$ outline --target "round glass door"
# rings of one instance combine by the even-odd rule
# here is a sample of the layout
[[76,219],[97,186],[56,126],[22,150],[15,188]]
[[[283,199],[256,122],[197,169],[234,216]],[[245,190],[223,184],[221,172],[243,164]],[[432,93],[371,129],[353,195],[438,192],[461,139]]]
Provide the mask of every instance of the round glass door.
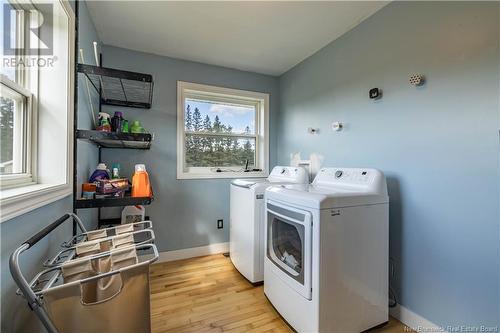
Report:
[[290,220],[277,216],[268,211],[268,240],[267,257],[271,260],[284,272],[302,285],[304,282],[304,225],[296,223]]

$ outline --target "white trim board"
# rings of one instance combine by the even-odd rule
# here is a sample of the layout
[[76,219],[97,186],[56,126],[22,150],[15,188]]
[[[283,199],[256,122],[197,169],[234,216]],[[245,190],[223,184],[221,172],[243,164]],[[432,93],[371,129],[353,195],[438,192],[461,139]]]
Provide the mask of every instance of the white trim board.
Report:
[[169,251],[159,253],[159,258],[157,263],[166,262],[185,259],[215,254],[224,253],[229,251],[229,242],[223,243],[210,244],[205,246]]
[[[270,95],[266,93],[228,88],[216,86],[193,83],[181,81],[177,81],[177,179],[207,179],[261,177],[267,177],[269,169],[269,101]],[[219,172],[214,171],[219,167],[187,167],[185,160],[185,140],[187,132],[185,128],[185,121],[186,99],[191,98],[233,105],[245,105],[255,107],[255,133],[239,135],[235,133],[229,134],[219,134],[209,133],[210,136],[214,135],[227,136],[240,139],[246,137],[255,139],[255,167],[261,170],[248,173],[241,172],[241,166],[229,166],[220,168],[228,171]],[[199,132],[198,135],[207,135],[207,132]]]
[[391,308],[389,311],[391,316],[397,319],[404,324],[417,332],[427,331],[438,332],[447,332],[445,328],[433,323],[425,318],[408,309],[405,307],[398,304],[395,308]]
[[[74,53],[75,15],[68,0],[54,0],[52,11],[54,22],[54,48],[57,58],[50,70],[33,70],[37,74],[29,78],[38,89],[31,89],[34,101],[33,108],[38,109],[33,114],[33,132],[30,141],[37,153],[32,156],[32,160],[37,162],[32,168],[33,183],[22,186],[5,188],[0,191],[0,223],[9,220],[72,194],[73,180],[73,150],[74,96],[75,64]],[[54,119],[58,119],[57,126],[54,125]],[[62,93],[52,94],[54,90]]]

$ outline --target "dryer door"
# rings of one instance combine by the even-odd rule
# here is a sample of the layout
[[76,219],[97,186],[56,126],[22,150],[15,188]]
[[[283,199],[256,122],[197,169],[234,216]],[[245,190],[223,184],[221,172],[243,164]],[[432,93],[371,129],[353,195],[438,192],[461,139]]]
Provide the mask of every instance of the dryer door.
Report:
[[312,228],[311,213],[269,200],[266,205],[267,213],[267,258],[273,263],[272,270],[276,274],[291,287],[307,299],[311,299],[311,274]]

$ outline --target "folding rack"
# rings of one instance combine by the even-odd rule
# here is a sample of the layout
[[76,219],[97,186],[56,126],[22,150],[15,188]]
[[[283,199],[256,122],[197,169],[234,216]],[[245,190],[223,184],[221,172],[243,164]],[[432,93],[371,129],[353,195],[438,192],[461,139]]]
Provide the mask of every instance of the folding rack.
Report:
[[[19,262],[20,255],[30,249],[36,244],[64,222],[72,218],[73,224],[78,226],[83,235],[89,234],[78,216],[73,213],[67,213],[32,236],[21,244],[11,255],[9,259],[9,268],[14,281],[19,288],[17,294],[23,296],[26,300],[30,309],[36,314],[48,332],[53,333],[59,332],[53,323],[49,315],[44,307],[43,292],[61,280],[60,270],[66,260],[75,260],[74,256],[68,255],[64,256],[64,260],[56,264],[53,263],[59,258],[63,258],[61,251],[53,260],[47,260],[45,264],[46,268],[40,272],[29,282],[22,273]],[[152,251],[152,257],[134,264],[133,267],[148,265],[154,262],[158,259],[159,255],[154,242],[154,234],[152,229],[147,229],[152,226],[149,220],[142,223],[146,229],[130,233],[120,234],[116,237],[131,235],[145,231],[150,233],[151,237],[144,241],[122,247],[117,251],[126,250],[133,247],[138,251]],[[79,284],[108,277],[117,274],[121,274],[124,268],[104,272],[77,281],[69,282],[69,284]],[[102,258],[110,255],[112,250],[99,253],[91,255],[85,258]],[[96,241],[106,241],[108,238],[94,240]],[[73,237],[70,243],[65,243],[69,244],[78,238]]]
[[[89,81],[99,96],[99,112],[102,112],[102,105],[109,105],[147,109],[151,108],[154,81],[152,75],[83,64],[79,64],[77,60],[79,51],[78,38],[79,22],[78,18],[79,6],[79,1],[75,0],[75,73],[82,73]],[[98,147],[98,159],[101,163],[102,148],[123,149],[135,149],[146,150],[150,149],[153,138],[151,134],[143,133],[114,133],[82,129],[78,129],[78,78],[75,78],[74,119],[74,144],[73,149],[74,153],[73,164],[73,211],[76,215],[77,209],[98,208],[98,226],[108,225],[120,223],[120,219],[101,219],[101,207],[118,207],[132,205],[150,205],[154,197],[132,197],[126,194],[124,198],[110,198],[84,199],[78,198],[77,157],[77,140],[85,140],[94,144]],[[73,234],[76,234],[76,225],[73,225]],[[102,67],[102,53],[99,62]]]

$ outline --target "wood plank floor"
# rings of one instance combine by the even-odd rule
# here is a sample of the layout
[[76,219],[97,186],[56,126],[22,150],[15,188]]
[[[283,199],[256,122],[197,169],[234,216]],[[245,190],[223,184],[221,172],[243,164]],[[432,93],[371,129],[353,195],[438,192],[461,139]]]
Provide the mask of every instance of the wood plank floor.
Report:
[[[263,286],[255,287],[240,275],[231,263],[229,259],[220,254],[152,265],[151,270],[151,311],[152,329],[153,333],[169,332],[292,332],[264,296]],[[391,318],[389,324],[372,332],[385,333],[408,332],[401,323]]]

